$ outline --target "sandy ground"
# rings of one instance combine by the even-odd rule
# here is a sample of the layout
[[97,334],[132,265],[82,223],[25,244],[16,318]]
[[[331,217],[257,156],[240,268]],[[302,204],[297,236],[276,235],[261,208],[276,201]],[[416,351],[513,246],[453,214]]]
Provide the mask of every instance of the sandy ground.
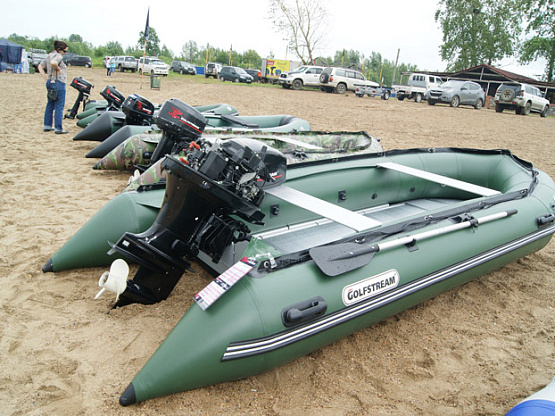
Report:
[[[110,295],[94,301],[103,267],[42,274],[42,265],[100,208],[123,189],[129,174],[91,170],[95,160],[83,157],[98,142],[74,142],[71,138],[81,130],[70,119],[64,122],[70,134],[62,136],[42,132],[42,120],[46,99],[41,76],[0,74],[0,79],[0,230],[0,415],[299,415],[502,415],[520,400],[547,384],[555,373],[555,243],[530,256],[280,368],[255,377],[152,400],[124,409],[117,403],[119,395],[192,303],[192,296],[210,280],[207,273],[186,274],[168,300],[152,307],[135,305],[107,313],[112,301]],[[101,99],[99,93],[105,85],[114,85],[125,95],[137,92],[155,103],[176,97],[192,105],[226,102],[236,107],[242,115],[291,114],[307,119],[315,130],[365,130],[382,140],[383,148],[442,147],[507,148],[555,177],[555,117],[521,116],[484,109],[458,108],[356,97],[350,93],[342,96],[314,91],[296,91],[213,82],[185,77],[162,79],[160,91],[151,90],[146,77],[141,90],[138,74],[120,74],[108,79],[102,69],[70,68],[69,77],[82,76],[95,84],[91,99]],[[70,108],[78,94],[70,87],[65,107]]]

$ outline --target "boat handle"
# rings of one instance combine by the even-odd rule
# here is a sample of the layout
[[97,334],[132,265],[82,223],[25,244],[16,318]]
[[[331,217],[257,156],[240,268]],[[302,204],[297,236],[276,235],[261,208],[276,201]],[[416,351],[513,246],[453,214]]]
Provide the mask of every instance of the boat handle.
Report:
[[300,324],[313,319],[324,314],[327,309],[327,305],[325,301],[322,297],[318,296],[289,306],[282,310],[282,321],[284,325],[288,327]]

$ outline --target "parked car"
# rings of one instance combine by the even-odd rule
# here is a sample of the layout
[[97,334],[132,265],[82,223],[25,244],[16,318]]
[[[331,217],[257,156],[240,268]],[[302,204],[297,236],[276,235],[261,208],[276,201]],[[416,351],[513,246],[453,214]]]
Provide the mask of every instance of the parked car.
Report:
[[540,113],[541,117],[547,117],[549,109],[550,103],[538,88],[527,84],[519,83],[504,83],[498,87],[494,99],[496,112],[501,112],[505,109],[515,110],[515,114],[527,115],[531,112],[536,112]]
[[319,78],[322,90],[329,92],[335,92],[343,95],[347,90],[352,91],[356,91],[357,85],[379,87],[379,84],[366,79],[362,73],[356,70],[352,69],[333,67],[325,67]]
[[222,64],[210,62],[206,64],[205,69],[205,78],[212,77],[216,79],[219,77],[219,74],[222,68]]
[[181,74],[185,74],[196,75],[196,70],[195,66],[189,63],[184,61],[174,60],[171,65],[170,68],[173,72],[177,72]]
[[83,66],[89,68],[93,67],[92,66],[92,61],[91,57],[87,56],[81,56],[76,54],[68,53],[67,53],[62,58],[64,62],[65,62],[67,66]]
[[138,61],[137,66],[139,73],[159,75],[167,76],[169,72],[169,65],[166,64],[158,58],[154,57],[148,57],[144,58],[144,66],[143,63],[143,56]]
[[301,66],[291,71],[281,73],[278,81],[281,86],[286,89],[292,88],[295,90],[300,90],[303,86],[312,87],[320,87],[320,76],[325,68],[321,66]]
[[239,67],[229,66],[225,66],[221,68],[219,75],[219,79],[222,81],[242,82],[247,83],[252,83],[253,77],[250,75],[243,69]]
[[455,80],[449,80],[441,85],[431,89],[428,92],[428,104],[433,105],[437,103],[448,103],[453,107],[457,107],[460,105],[469,105],[474,106],[475,109],[479,109],[483,107],[485,100],[485,93],[479,84],[471,81]]
[[137,69],[137,58],[136,58],[132,56],[116,56],[115,59],[115,68],[120,72],[122,72],[126,70],[129,70],[134,73]]
[[38,49],[29,49],[27,54],[27,58],[29,62],[29,66],[35,68],[33,69],[37,70],[38,65],[46,58],[48,54],[46,50]]
[[258,82],[260,79],[260,70],[258,69],[246,69],[245,71],[250,75],[253,77],[253,82]]
[[427,100],[429,97],[429,91],[432,89],[437,89],[445,82],[440,78],[436,76],[422,73],[408,73],[408,80],[406,84],[402,84],[392,85],[392,88],[398,100],[402,101],[405,99],[414,99],[415,102],[420,103],[423,99]]

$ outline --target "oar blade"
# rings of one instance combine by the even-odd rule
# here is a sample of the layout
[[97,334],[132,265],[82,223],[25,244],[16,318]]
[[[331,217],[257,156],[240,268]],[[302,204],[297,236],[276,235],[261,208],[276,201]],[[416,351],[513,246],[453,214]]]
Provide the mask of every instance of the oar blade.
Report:
[[366,265],[370,262],[374,255],[375,251],[356,254],[361,251],[361,245],[354,243],[339,244],[341,245],[331,246],[313,247],[309,252],[312,258],[323,273],[329,276],[337,276],[350,271],[357,269]]

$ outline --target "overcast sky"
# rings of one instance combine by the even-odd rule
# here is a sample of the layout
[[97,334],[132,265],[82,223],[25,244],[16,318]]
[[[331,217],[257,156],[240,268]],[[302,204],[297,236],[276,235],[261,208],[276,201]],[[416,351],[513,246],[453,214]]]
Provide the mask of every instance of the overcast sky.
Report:
[[[268,0],[263,0],[155,1],[149,0],[15,0],[4,2],[0,37],[6,37],[13,33],[43,39],[51,36],[68,37],[72,34],[78,34],[86,41],[95,46],[101,46],[110,41],[118,41],[124,48],[136,45],[140,31],[144,30],[148,8],[150,5],[150,26],[155,28],[161,43],[166,45],[174,54],[179,53],[186,42],[192,40],[203,46],[209,44],[222,49],[229,49],[231,45],[238,53],[254,48],[263,58],[272,53],[276,59],[295,59],[287,50],[284,36],[276,31],[268,17]],[[439,56],[439,47],[442,42],[442,33],[433,16],[438,7],[438,0],[390,0],[381,2],[364,0],[347,2],[322,0],[329,13],[329,27],[320,49],[315,54],[319,56],[333,56],[337,50],[356,50],[368,57],[372,52],[379,52],[385,60],[395,61],[399,49],[400,53],[399,61],[416,65],[422,70],[445,71],[446,65]],[[497,67],[524,75],[535,77],[544,72],[545,63],[540,61],[522,68],[514,59],[506,59]]]

